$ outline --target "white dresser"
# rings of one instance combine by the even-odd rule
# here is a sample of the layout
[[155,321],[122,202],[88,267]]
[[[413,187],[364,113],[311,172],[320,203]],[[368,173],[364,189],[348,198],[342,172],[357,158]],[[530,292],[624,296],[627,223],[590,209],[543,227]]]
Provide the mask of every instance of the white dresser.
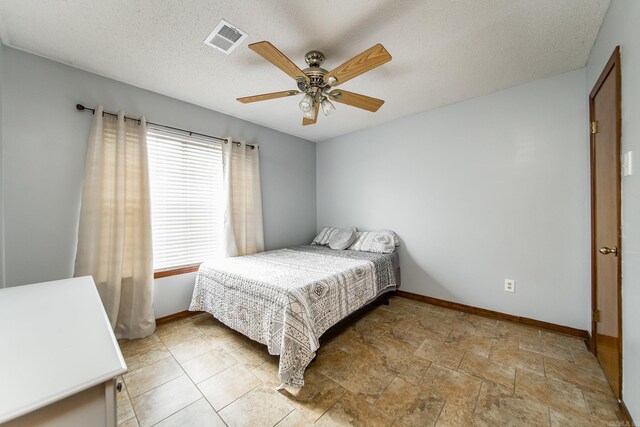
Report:
[[0,289],[0,427],[31,426],[116,426],[116,376],[126,372],[127,368],[108,320],[92,278],[83,277]]

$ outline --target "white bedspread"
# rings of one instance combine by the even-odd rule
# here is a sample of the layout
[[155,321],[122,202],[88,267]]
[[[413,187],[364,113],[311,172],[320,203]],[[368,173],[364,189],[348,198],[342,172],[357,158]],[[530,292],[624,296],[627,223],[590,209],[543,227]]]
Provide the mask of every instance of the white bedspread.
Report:
[[267,345],[270,354],[280,355],[279,378],[283,383],[299,387],[304,384],[303,374],[319,346],[319,338],[328,328],[374,299],[384,290],[395,286],[394,271],[390,256],[352,251],[337,251],[317,246],[303,246],[297,248],[277,250],[252,255],[226,259],[202,265],[198,273],[190,309],[206,311],[227,325],[254,340]]

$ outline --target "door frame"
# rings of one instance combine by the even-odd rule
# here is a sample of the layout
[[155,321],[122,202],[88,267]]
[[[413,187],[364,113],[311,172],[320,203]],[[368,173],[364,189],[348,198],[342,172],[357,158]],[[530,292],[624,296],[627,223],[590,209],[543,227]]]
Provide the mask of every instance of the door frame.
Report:
[[621,145],[621,69],[620,46],[616,46],[609,60],[597,81],[589,96],[590,161],[591,203],[591,263],[592,325],[591,350],[593,354],[597,355],[596,341],[597,324],[594,320],[594,314],[597,307],[596,282],[596,266],[598,251],[595,232],[595,176],[594,172],[595,162],[595,135],[591,131],[591,124],[595,118],[594,99],[606,79],[613,71],[615,80],[616,102],[615,110],[616,116],[616,139],[615,143],[617,161],[615,166],[616,178],[617,206],[617,218],[618,228],[616,245],[618,249],[617,266],[618,279],[617,283],[618,305],[618,330],[619,342],[618,346],[620,374],[619,382],[619,389],[613,391],[618,398],[622,399],[622,278],[621,213],[621,167],[620,163]]

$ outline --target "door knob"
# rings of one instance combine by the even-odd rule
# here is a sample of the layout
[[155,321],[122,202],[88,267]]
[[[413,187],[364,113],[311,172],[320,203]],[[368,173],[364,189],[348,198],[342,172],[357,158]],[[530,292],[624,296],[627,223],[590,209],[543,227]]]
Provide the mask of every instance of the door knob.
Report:
[[613,248],[603,247],[600,248],[599,251],[602,255],[612,254],[616,257],[618,252],[617,247],[614,246]]

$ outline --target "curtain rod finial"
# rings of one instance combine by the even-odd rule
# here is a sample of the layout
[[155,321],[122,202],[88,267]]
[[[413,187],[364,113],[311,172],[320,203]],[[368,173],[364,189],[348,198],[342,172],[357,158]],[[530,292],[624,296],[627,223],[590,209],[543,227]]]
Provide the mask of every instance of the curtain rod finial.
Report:
[[76,104],[76,109],[80,111],[85,110],[85,109],[84,105],[80,104]]

